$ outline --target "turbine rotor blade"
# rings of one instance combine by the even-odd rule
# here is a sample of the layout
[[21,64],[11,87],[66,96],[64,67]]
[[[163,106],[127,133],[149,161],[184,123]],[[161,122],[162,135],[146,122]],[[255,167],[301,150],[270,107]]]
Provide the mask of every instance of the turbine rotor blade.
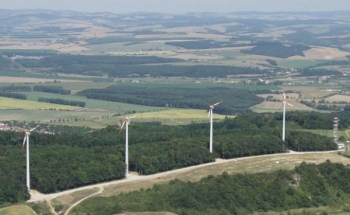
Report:
[[126,122],[125,120],[124,120],[122,125],[120,129],[119,128],[119,132],[121,132]]
[[286,104],[287,104],[292,107],[295,107],[293,105],[287,102]]
[[211,106],[216,106],[223,102],[224,101],[220,101],[220,102],[214,104]]
[[29,132],[31,132],[40,127],[38,126],[40,125],[36,126],[36,127],[29,130]]
[[26,142],[27,136],[26,132],[23,139],[22,148],[23,151],[24,147],[24,146]]

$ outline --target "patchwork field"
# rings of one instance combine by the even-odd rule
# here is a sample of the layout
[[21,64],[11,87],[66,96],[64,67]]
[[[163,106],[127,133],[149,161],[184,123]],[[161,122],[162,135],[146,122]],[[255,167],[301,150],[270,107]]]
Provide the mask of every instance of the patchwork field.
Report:
[[0,97],[0,109],[21,110],[36,110],[43,109],[41,110],[48,109],[67,110],[71,110],[78,109],[78,107],[69,106],[65,105],[61,105],[46,103],[33,101],[14,99],[10,98]]
[[[18,77],[12,77],[0,76],[0,83],[54,83],[55,81],[55,79],[36,78]],[[72,80],[60,79],[60,82],[80,82],[76,80]],[[82,81],[85,82],[87,81]]]
[[[282,111],[283,109],[282,107],[283,103],[281,102],[277,102],[265,101],[251,108],[253,111],[258,112],[279,111]],[[291,110],[302,110],[306,111],[309,110],[309,111],[313,110],[313,109],[296,101],[290,100],[287,102],[293,105],[293,107],[287,105],[286,109]]]
[[296,56],[289,58],[292,59],[311,59],[318,60],[316,59],[325,60],[347,60],[346,56],[350,54],[349,52],[343,51],[340,50],[336,48],[322,47],[314,47],[316,48],[312,48],[303,52],[305,56],[305,57],[300,56]]
[[334,95],[325,99],[326,101],[331,103],[334,102],[346,102],[350,103],[350,96],[348,95]]

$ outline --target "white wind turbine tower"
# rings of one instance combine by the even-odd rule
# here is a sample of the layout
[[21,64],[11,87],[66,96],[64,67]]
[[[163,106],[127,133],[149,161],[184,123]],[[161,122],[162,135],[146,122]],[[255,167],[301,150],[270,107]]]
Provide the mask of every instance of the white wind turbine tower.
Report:
[[128,174],[129,165],[128,150],[128,126],[130,122],[130,120],[131,118],[135,118],[135,116],[130,117],[125,117],[122,124],[120,129],[119,132],[121,132],[125,124],[125,130],[126,134],[125,141],[125,156],[126,172],[126,177]]
[[283,121],[282,136],[282,141],[285,141],[285,120],[286,110],[286,106],[287,104],[292,107],[294,106],[292,105],[291,104],[287,102],[286,98],[286,94],[284,90],[283,92]]
[[210,117],[210,153],[212,153],[213,147],[213,111],[214,107],[220,104],[221,103],[223,102],[221,100],[220,102],[210,105],[209,104],[208,117]]
[[29,146],[29,140],[30,132],[31,132],[37,128],[38,128],[38,126],[34,128],[33,128],[28,131],[25,131],[25,133],[23,141],[22,150],[23,150],[25,143],[26,145],[26,184],[29,192],[30,190],[30,167]]

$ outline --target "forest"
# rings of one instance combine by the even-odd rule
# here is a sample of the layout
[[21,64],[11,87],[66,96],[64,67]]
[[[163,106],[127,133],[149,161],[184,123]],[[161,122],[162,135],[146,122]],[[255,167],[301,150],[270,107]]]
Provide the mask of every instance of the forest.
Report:
[[307,46],[293,45],[288,46],[283,44],[279,42],[266,42],[260,41],[262,42],[257,42],[253,45],[255,45],[252,49],[246,50],[241,50],[242,53],[248,54],[261,55],[275,57],[282,58],[286,58],[297,55],[304,56],[303,50],[304,51],[310,49]]
[[68,95],[72,92],[69,90],[63,89],[63,87],[61,86],[48,86],[37,85],[33,86],[33,91],[36,91],[45,92],[58,94],[67,95]]
[[0,91],[0,97],[6,97],[10,98],[19,99],[25,100],[27,99],[27,95],[19,93],[5,92]]
[[1,91],[4,92],[28,92],[32,91],[32,88],[29,86],[2,86],[4,87],[0,87],[0,93]]
[[68,100],[57,98],[47,98],[39,97],[38,100],[38,102],[43,102],[56,104],[67,105],[72,106],[85,107],[85,104],[87,103],[80,101]]
[[350,189],[350,182],[348,178],[350,174],[350,168],[342,164],[332,163],[328,160],[318,165],[302,163],[293,170],[289,171],[285,170],[280,170],[270,173],[248,174],[239,174],[231,175],[225,172],[218,176],[209,176],[204,178],[197,182],[185,182],[178,180],[171,181],[167,184],[155,185],[151,188],[111,197],[97,197],[89,199],[77,206],[74,210],[76,213],[105,215],[125,212],[160,211],[166,211],[173,212],[177,214],[210,215],[222,214],[224,215],[235,214],[240,215],[253,214],[253,212],[282,211],[286,211],[291,209],[330,206],[340,203],[348,202]]
[[172,64],[184,61],[173,58],[165,58],[146,56],[141,57],[137,56],[115,56],[77,55],[59,54],[48,56],[39,60],[33,59],[17,59],[15,63],[19,63],[23,67],[32,69],[43,70],[47,73],[55,74],[57,73],[78,74],[96,76],[108,75],[110,77],[150,76],[153,77],[215,77],[222,78],[229,75],[240,74],[265,74],[270,73],[269,71],[251,67],[219,66],[221,65],[196,65],[192,66],[178,65],[170,65]]
[[[337,148],[332,139],[306,132],[295,130],[288,130],[285,143],[281,141],[281,121],[271,116],[263,114],[251,114],[214,123],[214,149],[213,154],[209,153],[208,147],[209,139],[209,123],[183,125],[179,126],[167,126],[156,123],[131,123],[129,127],[129,170],[145,175],[214,161],[215,158],[222,158],[226,159],[252,155],[270,154],[283,152],[287,149],[298,151],[312,151],[333,150]],[[115,126],[108,126],[107,128],[81,134],[63,133],[52,135],[33,132],[30,137],[31,149],[31,184],[32,188],[44,193],[48,193],[101,182],[124,178],[125,174],[124,156],[125,134],[118,132],[119,128]],[[0,190],[7,190],[6,193],[0,192],[0,205],[8,202],[13,203],[26,200],[28,196],[25,186],[25,150],[21,151],[23,132],[2,131],[0,135],[0,171],[7,173],[0,176]]]
[[227,88],[222,87],[202,88],[184,88],[172,87],[134,86],[122,86],[116,85],[101,89],[87,89],[80,92],[78,94],[90,99],[96,99],[134,104],[163,107],[190,108],[208,110],[209,105],[221,101],[225,101],[215,108],[215,112],[228,115],[239,114],[251,111],[248,108],[263,101],[263,98],[258,97],[250,90]]

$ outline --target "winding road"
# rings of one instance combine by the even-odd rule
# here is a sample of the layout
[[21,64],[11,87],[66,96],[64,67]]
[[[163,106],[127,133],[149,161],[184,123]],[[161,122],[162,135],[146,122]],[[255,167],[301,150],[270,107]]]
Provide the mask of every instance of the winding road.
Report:
[[224,160],[226,159],[217,159],[216,162],[208,163],[203,164],[169,171],[145,176],[141,176],[129,175],[124,179],[118,180],[102,183],[91,185],[86,186],[64,191],[50,194],[42,194],[37,192],[33,190],[31,192],[31,198],[26,202],[37,202],[50,201],[55,198],[65,195],[68,195],[78,191],[88,190],[91,189],[96,188],[100,189],[97,192],[83,198],[76,202],[67,209],[64,215],[68,215],[71,210],[76,206],[85,200],[95,195],[103,193],[104,187],[112,185],[121,184],[136,181],[143,181],[156,179],[162,177],[173,174],[184,172],[191,170],[208,166],[216,165],[222,163],[226,163],[241,160],[254,158],[261,157],[269,157],[279,155],[286,155],[284,156],[299,154],[320,154],[336,152],[342,151],[344,150],[338,150],[336,151],[329,151],[307,152],[298,152],[290,151],[289,153],[285,153],[262,155],[230,159]]

